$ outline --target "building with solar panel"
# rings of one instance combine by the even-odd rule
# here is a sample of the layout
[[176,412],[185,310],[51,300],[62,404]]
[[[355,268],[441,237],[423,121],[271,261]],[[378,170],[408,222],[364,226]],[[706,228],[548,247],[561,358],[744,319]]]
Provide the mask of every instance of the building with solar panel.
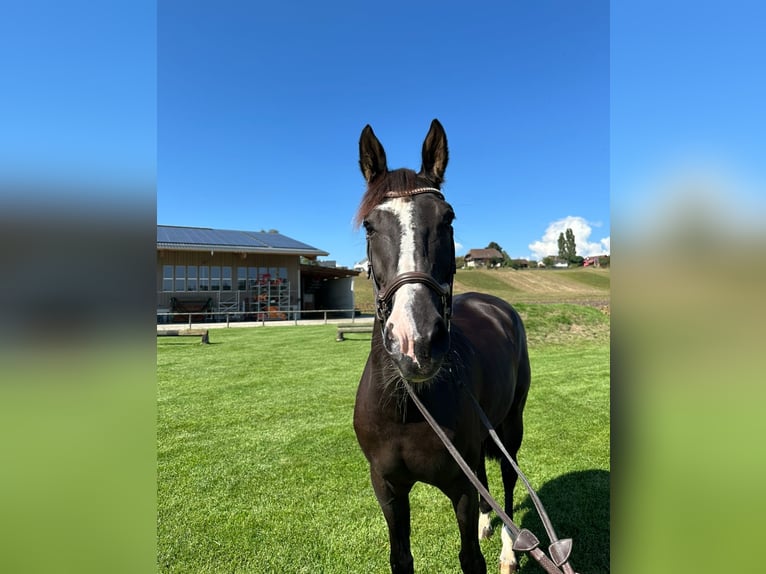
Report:
[[330,253],[275,232],[260,232],[157,225],[157,313],[159,322],[244,321],[289,320],[312,317],[312,313],[328,309],[343,317],[341,310],[353,310],[354,304],[352,282],[358,271],[317,264],[317,259]]

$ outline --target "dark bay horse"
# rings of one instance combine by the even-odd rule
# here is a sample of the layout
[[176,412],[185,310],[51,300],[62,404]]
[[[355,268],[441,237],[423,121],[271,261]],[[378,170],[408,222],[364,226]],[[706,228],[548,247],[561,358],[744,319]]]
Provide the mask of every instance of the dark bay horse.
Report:
[[[403,380],[409,383],[486,487],[485,455],[498,459],[498,451],[481,422],[464,387],[475,395],[514,460],[521,443],[523,426],[522,417],[530,382],[530,370],[524,326],[518,314],[508,303],[486,294],[468,293],[452,298],[455,258],[452,223],[455,214],[440,192],[449,155],[446,136],[441,124],[434,119],[423,144],[420,172],[407,169],[388,170],[385,151],[368,124],[360,137],[360,167],[368,185],[356,218],[366,229],[369,261],[378,308],[370,352],[357,392],[354,423],[357,439],[370,465],[371,483],[388,525],[392,573],[415,572],[410,545],[410,491],[417,481],[437,486],[452,502],[462,542],[459,557],[463,573],[486,573],[486,565],[478,540],[492,534],[489,505],[482,499],[423,418],[404,389]],[[512,517],[513,490],[518,477],[510,464],[501,458],[506,513]],[[502,528],[501,573],[517,569],[509,530]]]

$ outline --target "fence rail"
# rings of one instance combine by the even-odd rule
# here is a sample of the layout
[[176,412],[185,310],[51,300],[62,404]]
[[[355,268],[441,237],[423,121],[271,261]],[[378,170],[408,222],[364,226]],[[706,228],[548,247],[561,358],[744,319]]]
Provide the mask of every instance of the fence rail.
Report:
[[[232,323],[239,324],[259,324],[264,325],[271,323],[315,324],[319,323],[328,324],[332,320],[347,322],[369,322],[369,317],[362,316],[359,309],[326,309],[324,310],[282,310],[277,314],[285,317],[277,317],[275,313],[257,313],[237,311],[227,311],[157,312],[158,327],[167,325],[168,329],[175,324],[176,328],[181,322],[172,320],[177,317],[186,318],[182,322],[188,324],[189,328],[194,324],[225,324],[228,328]],[[202,320],[193,320],[194,317],[202,317]]]

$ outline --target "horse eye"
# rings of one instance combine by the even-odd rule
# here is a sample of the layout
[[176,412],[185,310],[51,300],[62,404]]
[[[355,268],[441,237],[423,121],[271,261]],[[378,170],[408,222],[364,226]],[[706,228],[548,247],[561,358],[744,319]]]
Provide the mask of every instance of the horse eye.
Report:
[[368,236],[372,234],[374,231],[372,224],[367,220],[363,220],[363,226]]

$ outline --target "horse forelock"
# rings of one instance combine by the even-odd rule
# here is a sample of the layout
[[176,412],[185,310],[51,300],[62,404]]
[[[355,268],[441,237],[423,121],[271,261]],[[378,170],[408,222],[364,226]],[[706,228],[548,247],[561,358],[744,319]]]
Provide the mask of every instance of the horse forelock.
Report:
[[380,205],[386,200],[385,193],[392,191],[407,191],[421,187],[434,186],[438,187],[435,183],[428,178],[420,175],[413,170],[405,168],[390,171],[377,178],[372,182],[368,184],[367,190],[361,201],[354,221],[357,228],[368,217],[371,211]]

